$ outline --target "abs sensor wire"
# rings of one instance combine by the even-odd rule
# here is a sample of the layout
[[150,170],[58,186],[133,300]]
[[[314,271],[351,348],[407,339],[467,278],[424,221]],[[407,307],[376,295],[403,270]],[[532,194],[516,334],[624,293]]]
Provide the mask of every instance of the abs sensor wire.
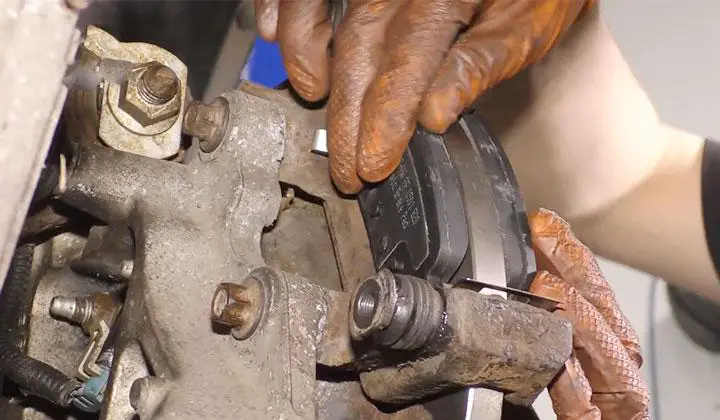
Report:
[[30,244],[25,244],[18,247],[12,259],[5,283],[0,294],[0,376],[4,376],[19,386],[21,390],[48,400],[59,406],[68,407],[81,385],[76,379],[67,376],[50,365],[28,356],[21,351],[17,344],[22,328],[18,321],[23,315],[27,317],[31,306],[35,289],[32,284],[30,275],[32,266],[34,245]]

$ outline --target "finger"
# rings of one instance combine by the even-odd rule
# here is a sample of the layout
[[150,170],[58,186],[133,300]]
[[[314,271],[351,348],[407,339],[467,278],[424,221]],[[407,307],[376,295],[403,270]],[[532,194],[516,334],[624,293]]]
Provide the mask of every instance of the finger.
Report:
[[377,0],[373,1],[358,1],[350,4],[342,25],[338,29],[334,41],[334,56],[332,60],[331,83],[331,93],[329,98],[327,119],[330,174],[337,188],[344,193],[351,194],[359,192],[363,185],[357,173],[356,164],[357,145],[361,115],[361,106],[369,85],[375,77],[382,55],[383,42],[388,25],[404,2],[400,0]]
[[312,102],[319,101],[327,95],[329,83],[328,47],[332,34],[332,30],[327,10],[326,0],[279,0],[279,14],[277,28],[277,37],[288,75],[288,79],[295,90],[306,100]]
[[575,420],[579,419],[588,420],[601,420],[601,413],[597,406],[592,402],[592,390],[578,359],[573,355],[565,364],[564,370],[557,376],[549,386],[548,391],[557,420]]
[[637,367],[643,365],[638,335],[620,309],[612,289],[603,275],[593,253],[575,237],[566,221],[555,213],[547,210],[542,209],[530,218],[531,237],[539,268],[551,272],[576,288],[584,298],[600,312],[611,329],[621,340],[631,358],[635,361]]
[[[592,401],[592,389],[579,361],[573,352],[572,356],[567,360],[563,369],[548,387],[553,409],[559,420],[575,420],[579,419],[596,420],[601,420],[601,413]],[[545,271],[539,271],[531,286],[531,290],[550,298],[562,295],[551,286],[560,280],[555,276]],[[563,300],[560,309],[564,311],[567,307]]]
[[363,102],[358,150],[357,167],[360,177],[367,181],[374,182],[383,180],[396,168],[415,129],[420,102],[446,52],[461,28],[465,27],[476,11],[478,0],[410,0],[391,22],[386,33],[385,56]]
[[575,21],[585,5],[584,0],[536,0],[532,1],[498,0],[487,5],[486,9],[481,12],[469,30],[459,37],[448,54],[422,104],[419,121],[427,129],[443,133],[457,118],[459,114],[473,103],[478,96],[499,82],[513,76],[527,65],[544,56],[560,35]]
[[262,38],[269,42],[274,42],[276,39],[276,35],[278,20],[278,16],[279,0],[255,0],[255,19],[258,32]]
[[647,418],[649,397],[647,388],[634,361],[630,357],[622,343],[610,328],[603,317],[574,287],[554,276],[544,272],[536,277],[530,288],[531,292],[563,302],[557,314],[569,320],[573,326],[573,339],[575,354],[583,370],[593,392],[592,401],[601,411],[603,419],[633,420]]

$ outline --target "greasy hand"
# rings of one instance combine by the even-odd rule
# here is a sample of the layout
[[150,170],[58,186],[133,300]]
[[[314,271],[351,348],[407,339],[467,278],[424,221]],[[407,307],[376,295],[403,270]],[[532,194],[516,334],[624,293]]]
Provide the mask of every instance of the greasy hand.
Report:
[[297,92],[311,102],[330,94],[327,117],[331,176],[340,190],[347,193],[357,193],[363,186],[362,180],[374,182],[385,179],[397,166],[418,121],[429,130],[443,133],[479,95],[497,83],[512,76],[529,64],[541,58],[562,34],[594,0],[348,0],[348,9],[335,37],[334,56],[329,64],[328,45],[332,36],[326,0],[255,0],[259,33],[266,39],[279,42],[291,83]]
[[540,271],[531,286],[531,292],[564,302],[556,313],[568,319],[573,325],[574,352],[564,369],[549,388],[550,397],[559,420],[630,420],[649,419],[648,408],[649,398],[647,388],[642,379],[639,370],[642,360],[637,335],[619,308],[612,290],[603,276],[591,251],[576,239],[566,222],[553,212],[542,210],[530,219],[533,245]]

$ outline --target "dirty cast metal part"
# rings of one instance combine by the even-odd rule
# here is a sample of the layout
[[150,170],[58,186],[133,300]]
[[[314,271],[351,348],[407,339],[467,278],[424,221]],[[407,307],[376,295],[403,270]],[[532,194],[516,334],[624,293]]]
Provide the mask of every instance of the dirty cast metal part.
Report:
[[0,0],[0,27],[2,31],[0,38],[0,84],[3,88],[3,97],[0,103],[0,158],[0,189],[4,204],[0,210],[0,288],[4,282],[6,271],[38,178],[67,92],[62,83],[62,77],[68,64],[73,57],[79,40],[79,33],[75,28],[77,15],[67,7],[63,0],[26,1]]
[[[348,299],[328,297],[336,292],[313,285],[310,279],[267,267],[261,246],[262,230],[276,222],[282,199],[277,175],[296,171],[326,173],[326,159],[320,158],[313,164],[301,158],[280,169],[280,159],[293,151],[290,142],[314,159],[310,151],[313,129],[300,111],[294,116],[289,101],[276,95],[276,102],[252,94],[257,88],[246,84],[244,89],[223,94],[229,105],[231,122],[217,150],[182,164],[125,153],[96,145],[81,146],[62,200],[110,223],[128,221],[136,241],[135,268],[128,282],[127,299],[116,325],[115,354],[102,418],[129,419],[136,413],[155,418],[237,418],[237,411],[217,401],[235,401],[243,395],[239,408],[247,418],[337,418],[336,400],[321,408],[315,397],[317,349],[333,347],[319,343],[327,325],[328,302],[339,302],[340,307],[331,311],[348,313]],[[265,306],[253,333],[241,340],[214,332],[209,317],[214,290],[219,283],[247,284],[246,278],[256,279],[264,285]],[[339,280],[352,286],[362,276],[357,272],[363,265],[372,270],[368,255],[358,250],[355,238],[351,255],[349,240],[341,240],[336,253],[330,248],[326,257],[343,261]],[[328,218],[337,231],[354,232],[347,224],[363,229],[359,212],[342,211],[345,204],[329,202]],[[348,418],[358,418],[353,412],[373,413],[368,419],[407,416],[407,410],[384,415],[359,392],[351,403],[341,406]],[[322,196],[333,191],[329,180],[301,184],[306,192]],[[326,388],[346,387],[329,380]],[[301,177],[289,177],[299,184]],[[237,378],[256,378],[248,382]],[[413,414],[423,409],[411,408]]]
[[[151,372],[168,383],[163,408],[155,414],[156,418],[177,415],[186,418],[231,418],[235,414],[217,401],[231,401],[239,395],[256,395],[244,406],[251,419],[264,415],[292,418],[287,401],[289,368],[278,349],[288,326],[278,318],[275,328],[258,330],[252,341],[240,342],[226,336],[213,334],[208,316],[209,304],[217,282],[242,280],[254,267],[265,265],[259,246],[263,228],[272,224],[277,216],[281,198],[277,175],[284,148],[286,119],[285,112],[270,102],[235,90],[224,95],[229,104],[233,123],[217,151],[184,164],[148,158],[89,144],[80,150],[62,200],[107,222],[128,223],[135,239],[136,253],[133,274],[128,286],[125,308],[117,322],[118,333],[105,418],[120,419],[135,411],[124,391],[129,384]],[[244,382],[236,378],[255,376],[264,366],[268,381]]]
[[[285,145],[293,141],[308,152],[312,132],[280,105],[241,90],[226,93],[232,123],[218,149],[184,165],[120,152],[98,146],[81,149],[62,200],[107,221],[128,220],[136,239],[136,259],[125,308],[117,323],[119,334],[115,341],[115,355],[103,419],[130,419],[136,413],[146,418],[236,418],[240,409],[246,418],[337,418],[337,401],[320,408],[315,396],[317,348],[329,348],[319,344],[327,320],[326,313],[348,312],[347,299],[330,297],[337,293],[314,285],[308,279],[266,267],[260,247],[262,229],[275,221],[281,201],[277,174]],[[207,312],[218,281],[246,285],[246,277],[263,285],[265,305],[255,332],[244,340],[213,333]],[[342,405],[345,418],[383,418],[403,418],[424,411],[417,407],[390,414],[381,413],[359,391],[351,403]],[[217,401],[237,401],[240,397],[243,403],[232,408]],[[325,385],[328,389],[346,386],[329,380]],[[332,187],[328,185],[307,189],[318,191]],[[333,311],[326,307],[336,301]],[[238,378],[255,378],[247,382]]]
[[[423,349],[423,356],[403,363],[401,370],[394,366],[371,369],[360,374],[361,382],[366,393],[372,400],[395,404],[407,403],[442,392],[468,386],[483,386],[502,391],[507,401],[518,405],[529,406],[563,366],[572,349],[572,331],[569,322],[544,310],[498,296],[481,294],[471,290],[459,288],[433,289],[426,280],[403,275],[393,275],[386,271],[365,281],[359,286],[353,301],[353,324],[364,327],[361,339],[369,338],[382,347],[400,349]],[[395,296],[381,289],[398,288]],[[400,285],[382,285],[394,281]],[[488,418],[485,412],[482,418]]]

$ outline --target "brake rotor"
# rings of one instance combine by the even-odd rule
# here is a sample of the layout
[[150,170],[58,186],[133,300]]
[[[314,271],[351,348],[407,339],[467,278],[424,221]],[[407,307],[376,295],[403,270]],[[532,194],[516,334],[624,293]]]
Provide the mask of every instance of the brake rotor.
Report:
[[[535,270],[535,261],[531,246],[527,216],[516,178],[500,145],[488,132],[477,115],[466,114],[442,136],[421,129],[417,130],[396,171],[384,182],[359,194],[359,203],[369,237],[370,246],[376,269],[387,268],[395,272],[422,278],[437,284],[456,284],[469,281],[488,286],[496,291],[527,290]],[[437,419],[500,419],[503,399],[500,392],[481,389],[468,389],[424,404],[426,408]]]

